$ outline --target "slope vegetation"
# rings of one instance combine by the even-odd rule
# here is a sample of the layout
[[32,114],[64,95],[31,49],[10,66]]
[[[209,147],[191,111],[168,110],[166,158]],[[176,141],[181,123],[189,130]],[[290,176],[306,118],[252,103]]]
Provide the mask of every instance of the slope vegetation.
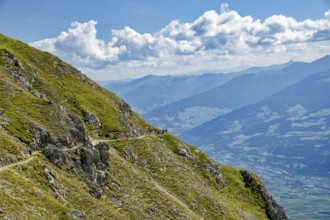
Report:
[[[0,35],[0,150],[1,154],[0,163],[0,218],[11,219],[286,219],[285,212],[269,195],[257,176],[247,171],[220,165],[202,152],[169,134],[164,134],[144,121],[120,98],[100,87],[77,70],[49,53],[39,51],[23,43]],[[30,159],[27,153],[30,147],[34,152]]]

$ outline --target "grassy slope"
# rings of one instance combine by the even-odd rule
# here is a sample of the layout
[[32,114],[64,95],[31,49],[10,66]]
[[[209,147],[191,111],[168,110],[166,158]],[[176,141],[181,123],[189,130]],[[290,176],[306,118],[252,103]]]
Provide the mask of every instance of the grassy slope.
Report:
[[[206,155],[192,146],[188,146],[188,157],[178,156],[183,143],[171,135],[148,135],[143,138],[119,139],[111,142],[109,178],[103,189],[102,198],[98,200],[91,196],[90,190],[82,178],[70,174],[54,166],[42,154],[36,154],[34,160],[30,163],[13,167],[0,173],[0,208],[3,212],[0,217],[7,215],[15,219],[68,219],[71,210],[83,210],[88,219],[104,219],[109,218],[128,219],[195,219],[201,216],[207,219],[243,219],[243,210],[261,219],[266,219],[265,205],[250,189],[245,187],[240,170],[222,166],[223,185],[217,190],[215,177],[206,168],[211,161]],[[100,138],[116,138],[129,131],[131,125],[148,132],[155,130],[134,113],[129,115],[120,108],[122,101],[115,95],[103,89],[73,68],[48,53],[39,51],[17,41],[0,35],[0,54],[6,49],[15,55],[24,68],[18,68],[0,56],[0,109],[6,110],[0,118],[0,152],[2,156],[0,166],[26,159],[27,145],[33,138],[33,124],[37,124],[51,133],[54,137],[64,137],[67,131],[65,123],[61,121],[61,106],[82,118],[86,112],[91,112],[99,118],[103,127],[96,131]],[[8,73],[8,66],[23,73],[32,84],[31,91],[24,90],[20,84]],[[42,93],[46,98],[41,99],[35,96],[36,92]],[[50,172],[54,178],[53,183],[46,174]],[[90,135],[94,134],[86,123]],[[164,188],[168,194],[164,193],[160,187]]]

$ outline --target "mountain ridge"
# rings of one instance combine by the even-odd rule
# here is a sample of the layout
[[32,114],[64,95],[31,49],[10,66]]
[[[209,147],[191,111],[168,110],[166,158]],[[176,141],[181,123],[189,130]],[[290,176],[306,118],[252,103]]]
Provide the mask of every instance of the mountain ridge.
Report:
[[[272,94],[281,90],[302,79],[306,76],[315,72],[324,70],[324,66],[330,62],[330,57],[323,57],[311,63],[293,63],[282,69],[276,70],[268,70],[255,73],[240,75],[215,88],[206,91],[166,105],[147,113],[142,116],[152,124],[161,127],[165,127],[178,135],[184,132],[222,115],[226,114],[245,105],[252,104],[263,99]],[[203,117],[199,112],[204,112]]]

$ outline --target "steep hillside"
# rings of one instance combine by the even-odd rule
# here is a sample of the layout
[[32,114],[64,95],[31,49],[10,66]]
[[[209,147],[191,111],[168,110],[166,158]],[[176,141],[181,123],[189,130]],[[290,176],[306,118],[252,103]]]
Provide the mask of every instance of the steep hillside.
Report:
[[277,70],[268,70],[250,74],[241,75],[217,87],[204,92],[161,107],[143,115],[146,120],[154,125],[167,128],[176,134],[181,134],[189,130],[215,118],[245,106],[259,101],[301,80],[308,75],[330,68],[330,55],[310,63],[292,63],[284,68]]
[[[204,153],[166,133],[162,134],[159,130],[147,124],[122,100],[115,95],[101,88],[77,70],[48,53],[39,51],[20,42],[0,35],[0,153],[0,218],[9,219],[269,219],[287,219],[284,211],[271,197],[266,191],[259,178],[250,172],[221,165],[209,158]],[[28,155],[28,148],[33,149],[33,155]]]

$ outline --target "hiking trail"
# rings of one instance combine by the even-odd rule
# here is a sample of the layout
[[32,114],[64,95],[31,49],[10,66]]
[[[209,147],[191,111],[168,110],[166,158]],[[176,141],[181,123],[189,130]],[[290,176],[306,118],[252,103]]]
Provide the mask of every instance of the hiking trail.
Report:
[[10,164],[2,167],[0,167],[0,172],[7,170],[12,167],[19,165],[25,164],[28,163],[34,159],[33,155],[32,157],[29,158],[25,160],[15,163]]

